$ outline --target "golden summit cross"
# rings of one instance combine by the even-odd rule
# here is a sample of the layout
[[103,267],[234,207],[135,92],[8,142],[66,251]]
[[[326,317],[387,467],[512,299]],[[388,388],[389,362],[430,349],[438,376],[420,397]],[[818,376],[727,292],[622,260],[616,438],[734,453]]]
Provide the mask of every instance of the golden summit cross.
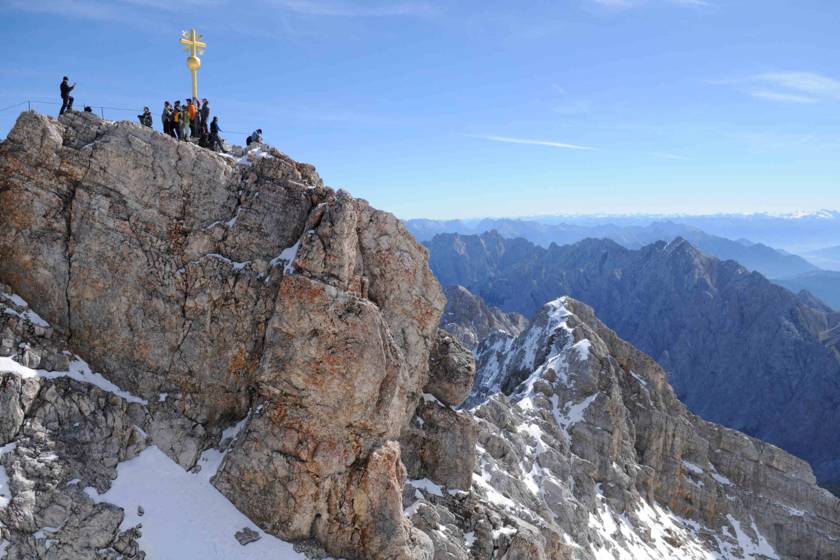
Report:
[[199,55],[203,54],[204,50],[207,46],[201,35],[197,33],[193,28],[190,32],[184,31],[181,36],[180,43],[184,45],[184,50],[191,53],[187,60],[187,65],[191,72],[192,76],[192,96],[197,99],[198,98],[197,85],[197,72],[201,66],[201,62]]

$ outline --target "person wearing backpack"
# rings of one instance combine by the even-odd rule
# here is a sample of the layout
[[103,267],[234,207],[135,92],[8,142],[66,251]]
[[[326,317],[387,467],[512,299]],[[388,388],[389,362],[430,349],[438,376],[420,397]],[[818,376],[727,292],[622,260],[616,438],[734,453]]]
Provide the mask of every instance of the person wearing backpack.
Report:
[[209,121],[210,109],[208,100],[205,98],[203,101],[199,114],[199,128],[205,135],[209,135]]
[[172,133],[171,126],[172,110],[169,102],[165,101],[162,113],[161,118],[163,129],[164,134],[171,135]]
[[172,117],[172,135],[178,139],[181,139],[181,127],[180,129],[181,110],[180,101],[176,100],[174,104],[173,112]]
[[246,146],[250,146],[253,142],[255,144],[262,143],[262,130],[257,128],[251,135],[246,138]]
[[179,120],[180,127],[180,131],[181,139],[184,140],[189,141],[189,129],[190,119],[189,112],[188,108],[189,100],[185,100],[188,102],[181,105],[181,112]]

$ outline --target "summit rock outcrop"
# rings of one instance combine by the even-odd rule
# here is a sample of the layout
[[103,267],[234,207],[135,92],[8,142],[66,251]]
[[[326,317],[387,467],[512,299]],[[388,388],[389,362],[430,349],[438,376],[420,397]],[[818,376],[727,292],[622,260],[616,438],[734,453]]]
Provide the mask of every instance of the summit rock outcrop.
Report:
[[71,113],[56,120],[27,111],[0,147],[0,278],[63,336],[68,347],[122,388],[149,402],[147,432],[154,444],[187,469],[195,468],[202,451],[218,443],[225,428],[245,419],[214,479],[215,486],[262,528],[287,540],[315,539],[331,554],[359,558],[414,558],[425,542],[403,517],[401,495],[405,473],[396,441],[412,416],[429,377],[429,358],[445,299],[428,267],[426,253],[394,218],[345,193],[326,188],[312,166],[298,163],[276,150],[251,152],[236,160],[129,123],[104,121],[91,114]]

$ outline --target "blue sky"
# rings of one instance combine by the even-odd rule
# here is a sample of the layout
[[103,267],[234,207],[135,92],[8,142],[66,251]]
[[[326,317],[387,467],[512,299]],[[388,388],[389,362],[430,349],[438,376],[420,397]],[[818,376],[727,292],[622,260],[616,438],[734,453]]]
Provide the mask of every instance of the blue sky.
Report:
[[[190,80],[178,39],[181,30],[196,26],[209,43],[199,76],[200,95],[209,97],[228,139],[238,142],[259,125],[267,141],[295,158],[316,164],[325,180],[400,216],[433,218],[578,213],[793,211],[840,207],[840,43],[837,39],[840,3],[832,0],[629,0],[502,1],[196,0],[0,0],[0,32],[5,48],[0,64],[0,109],[25,99],[54,100],[62,74],[78,82],[77,103],[132,109],[149,105],[157,117],[162,100],[189,96]],[[18,112],[0,111],[0,136],[6,135]],[[108,110],[106,116],[133,119],[136,113]],[[35,105],[44,112],[58,112],[55,105]]]

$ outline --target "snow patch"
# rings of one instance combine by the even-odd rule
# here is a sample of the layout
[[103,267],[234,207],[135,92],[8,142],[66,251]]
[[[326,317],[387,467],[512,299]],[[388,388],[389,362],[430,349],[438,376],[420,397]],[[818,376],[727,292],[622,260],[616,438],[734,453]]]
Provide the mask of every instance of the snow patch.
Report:
[[475,535],[474,531],[469,531],[464,534],[464,542],[467,549],[471,548],[475,542]]
[[[197,475],[186,472],[155,446],[149,446],[135,458],[117,465],[117,478],[107,492],[98,496],[92,487],[85,490],[95,501],[106,501],[122,507],[125,511],[121,531],[142,523],[143,527],[139,543],[150,558],[223,558],[227,560],[252,560],[256,558],[270,558],[278,560],[305,560],[305,556],[294,551],[292,545],[260,530],[209,483],[209,475],[204,474],[204,469]],[[261,534],[261,539],[246,546],[240,545],[233,535],[244,527],[249,527]],[[138,505],[144,508],[144,516],[137,515]],[[177,516],[177,523],[173,523],[173,514]]]
[[[9,485],[9,478],[4,466],[0,463],[0,507],[4,507],[7,506],[12,497]],[[12,442],[0,447],[0,457],[6,453],[10,452],[16,448],[16,442]]]
[[496,490],[491,484],[492,478],[492,474],[487,471],[485,462],[482,460],[481,469],[481,475],[473,473],[473,484],[484,491],[485,497],[488,501],[497,505],[514,509],[516,507],[514,502]]
[[591,341],[587,339],[583,339],[573,345],[572,349],[576,351],[578,359],[581,361],[585,361],[589,359],[590,352],[591,348]]
[[648,386],[648,382],[643,378],[634,372],[630,371],[631,376],[639,382],[639,384],[643,386],[643,387],[647,387]]
[[96,386],[105,391],[116,395],[129,402],[147,405],[147,401],[123,390],[100,374],[92,372],[88,364],[77,357],[70,363],[68,371],[57,371],[35,370],[24,366],[16,362],[10,357],[0,357],[0,371],[11,372],[26,378],[38,377],[48,379],[54,379],[66,377]]
[[209,253],[205,256],[217,259],[229,265],[236,271],[241,271],[250,264],[250,261],[238,262],[233,261],[229,258],[217,253]]
[[559,398],[557,395],[552,395],[551,398],[553,416],[558,425],[566,431],[575,424],[584,420],[585,410],[598,398],[598,392],[587,397],[578,403],[566,405],[567,409],[565,413],[561,413],[560,409]]
[[4,311],[7,314],[19,317],[30,322],[36,326],[44,328],[50,327],[49,323],[42,318],[36,313],[30,309],[28,303],[19,296],[13,293],[9,294],[5,293],[0,293],[0,297],[1,297],[16,307],[24,308],[24,310],[20,312],[11,307],[6,307]]
[[416,488],[424,491],[428,493],[439,497],[443,497],[442,487],[427,478],[423,478],[425,479],[409,480],[406,483]]
[[298,252],[301,243],[299,239],[295,244],[285,249],[278,255],[269,262],[272,267],[282,266],[283,268],[284,274],[294,274],[296,269],[293,264]]
[[[765,557],[772,560],[780,560],[775,551],[758,529],[754,521],[751,516],[751,530],[756,537],[752,537],[745,532],[739,521],[728,513],[726,517],[733,531],[736,543],[735,546],[716,535],[720,547],[725,557],[745,557],[749,558],[760,557]],[[738,554],[738,549],[740,549],[741,554]]]
[[686,460],[682,460],[682,464],[684,468],[692,473],[697,475],[701,475],[705,473],[705,470],[699,466]]

